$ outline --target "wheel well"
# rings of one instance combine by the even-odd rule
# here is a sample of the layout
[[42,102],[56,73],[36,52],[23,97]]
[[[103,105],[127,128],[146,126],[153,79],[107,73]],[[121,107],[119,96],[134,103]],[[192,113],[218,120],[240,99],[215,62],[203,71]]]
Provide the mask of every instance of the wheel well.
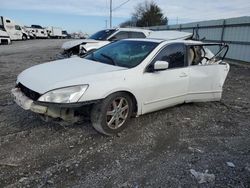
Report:
[[133,112],[132,116],[136,116],[138,111],[138,104],[136,98],[131,92],[125,91],[118,91],[114,93],[119,93],[117,92],[121,93],[125,93],[129,95],[131,97],[133,105]]

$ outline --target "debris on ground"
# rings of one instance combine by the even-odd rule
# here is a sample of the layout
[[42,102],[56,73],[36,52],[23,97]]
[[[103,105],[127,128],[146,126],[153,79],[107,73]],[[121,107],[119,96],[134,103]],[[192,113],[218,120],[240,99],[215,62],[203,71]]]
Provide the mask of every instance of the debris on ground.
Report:
[[204,151],[197,148],[189,147],[188,148],[189,150],[193,152],[204,153]]
[[235,167],[234,163],[230,162],[226,162],[227,166],[234,168],[235,168]]
[[245,168],[245,171],[246,169],[249,173],[250,171],[250,165],[247,164]]
[[202,184],[203,183],[207,183],[205,182],[209,183],[213,183],[215,180],[215,175],[213,174],[209,174],[207,169],[205,172],[205,173],[198,172],[193,169],[190,169],[190,173],[197,179],[198,183]]
[[27,181],[29,179],[26,177],[21,177],[23,178],[19,179],[20,184],[21,183]]

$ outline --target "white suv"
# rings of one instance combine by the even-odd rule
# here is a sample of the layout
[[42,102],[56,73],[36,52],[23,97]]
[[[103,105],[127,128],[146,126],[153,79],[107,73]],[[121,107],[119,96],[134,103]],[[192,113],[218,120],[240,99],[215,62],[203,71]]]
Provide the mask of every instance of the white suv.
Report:
[[[117,133],[125,128],[129,119],[133,115],[138,116],[147,113],[155,111],[178,104],[190,102],[194,102],[217,101],[221,99],[223,85],[229,70],[229,65],[223,61],[228,49],[227,45],[215,43],[204,43],[196,41],[180,40],[169,41],[157,39],[128,39],[115,42],[105,46],[91,53],[83,58],[78,57],[65,59],[34,66],[24,71],[18,76],[16,88],[12,89],[12,93],[17,104],[26,110],[30,110],[41,115],[46,119],[50,119],[72,123],[80,121],[85,116],[90,116],[94,128],[98,131],[104,134],[109,135]],[[209,50],[210,46],[213,49],[220,49],[216,56]]]

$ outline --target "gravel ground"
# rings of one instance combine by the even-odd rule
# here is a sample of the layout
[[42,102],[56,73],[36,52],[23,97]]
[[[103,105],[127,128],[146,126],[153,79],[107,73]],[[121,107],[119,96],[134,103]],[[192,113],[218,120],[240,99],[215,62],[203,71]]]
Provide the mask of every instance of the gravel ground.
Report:
[[239,187],[243,188],[250,187],[250,67],[246,66],[232,65],[224,87],[222,102],[193,103],[181,105],[145,115],[132,119],[127,129],[117,136],[109,137],[101,135],[94,130],[89,123],[65,127],[55,124],[43,122],[34,114],[23,110],[11,101],[10,90],[14,85],[17,75],[23,70],[34,65],[55,59],[55,55],[59,52],[61,44],[67,40],[35,40],[15,42],[8,46],[0,46],[0,153],[0,187],[143,187]]

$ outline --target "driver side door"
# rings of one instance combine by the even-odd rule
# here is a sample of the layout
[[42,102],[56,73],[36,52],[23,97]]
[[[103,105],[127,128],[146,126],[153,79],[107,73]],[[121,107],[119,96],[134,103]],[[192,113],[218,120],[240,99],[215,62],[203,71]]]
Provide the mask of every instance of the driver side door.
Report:
[[145,74],[144,72],[142,81],[144,82],[142,90],[143,95],[142,114],[162,109],[171,106],[185,102],[185,97],[187,93],[188,84],[189,78],[188,68],[186,60],[186,46],[182,43],[175,43],[166,46],[159,52],[150,64],[149,67],[153,65],[156,61],[166,61],[169,63],[169,67],[165,70],[155,71],[149,71],[147,67]]

